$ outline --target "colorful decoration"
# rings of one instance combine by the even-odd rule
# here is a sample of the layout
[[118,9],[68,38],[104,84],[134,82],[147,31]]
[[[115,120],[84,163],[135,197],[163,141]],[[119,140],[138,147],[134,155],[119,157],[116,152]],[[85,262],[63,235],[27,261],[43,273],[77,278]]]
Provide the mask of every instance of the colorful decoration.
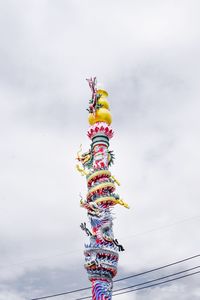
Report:
[[114,162],[114,152],[109,150],[109,142],[114,133],[110,125],[112,121],[109,104],[107,100],[108,93],[102,89],[97,90],[96,85],[96,77],[87,79],[92,92],[92,97],[89,103],[89,115],[88,119],[90,126],[87,135],[92,141],[90,150],[82,154],[82,146],[76,155],[79,162],[77,169],[82,175],[86,177],[88,192],[84,200],[81,195],[80,205],[86,209],[91,228],[91,232],[87,227],[85,222],[80,225],[81,229],[86,233],[90,240],[88,244],[85,244],[85,268],[87,271],[89,279],[92,284],[92,300],[111,300],[112,294],[113,278],[117,272],[117,266],[119,257],[118,253],[124,250],[123,246],[119,244],[117,239],[114,238],[113,229],[113,223],[112,210],[114,206],[118,204],[123,206],[129,208],[128,204],[123,201],[115,191],[116,185],[120,185],[119,181],[113,176],[109,170],[110,165]]

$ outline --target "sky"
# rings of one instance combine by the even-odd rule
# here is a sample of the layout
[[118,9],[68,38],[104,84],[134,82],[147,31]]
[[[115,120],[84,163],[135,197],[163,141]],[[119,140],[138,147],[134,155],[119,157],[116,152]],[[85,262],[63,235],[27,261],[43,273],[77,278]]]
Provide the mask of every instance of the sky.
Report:
[[[114,209],[114,234],[127,251],[120,254],[117,279],[199,254],[200,196],[199,186],[200,170],[200,123],[199,119],[200,105],[200,21],[199,16],[200,2],[196,0],[169,1],[147,0],[56,0],[1,0],[0,5],[0,201],[0,300],[24,300],[90,286],[83,266],[84,262],[83,249],[87,238],[78,226],[87,219],[86,210],[79,207],[80,193],[84,196],[86,192],[86,182],[75,169],[76,162],[75,157],[81,143],[86,152],[91,144],[86,134],[88,127],[86,108],[91,95],[86,78],[97,75],[98,82],[108,91],[113,119],[114,136],[110,143],[110,149],[114,151],[116,159],[111,171],[122,182],[117,191],[130,206],[130,211],[120,206]],[[169,300],[174,299],[195,300],[200,298],[199,274],[166,284],[112,298],[118,300]],[[198,257],[179,265],[118,284],[115,288],[134,284],[200,265]],[[54,298],[60,300],[75,299],[89,294],[80,293]]]

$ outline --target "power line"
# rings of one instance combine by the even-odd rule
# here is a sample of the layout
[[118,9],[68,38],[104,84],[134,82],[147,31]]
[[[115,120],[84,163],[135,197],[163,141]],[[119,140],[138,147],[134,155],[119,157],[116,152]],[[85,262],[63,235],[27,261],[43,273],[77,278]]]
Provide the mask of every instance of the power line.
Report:
[[[113,293],[128,289],[136,287],[143,285],[145,285],[153,282],[158,281],[174,276],[184,273],[185,273],[192,270],[199,268],[200,266],[197,266],[195,267],[181,271],[174,273],[161,277],[151,280],[143,282],[144,283],[135,284],[135,285],[122,288],[118,289],[119,290],[114,290]],[[83,300],[88,299],[92,296],[86,296],[84,297],[74,299],[76,300]],[[113,296],[117,295],[119,294],[113,294]],[[121,294],[123,293],[118,293]],[[175,277],[174,279],[176,279]]]
[[121,288],[117,290],[113,291],[116,292],[124,290],[131,288],[133,288],[137,286],[141,286],[142,285],[151,283],[157,281],[161,280],[174,276],[188,272],[199,268],[200,266],[195,266],[195,267],[187,269],[174,273],[172,273],[168,275],[151,280],[147,281],[146,281],[142,283],[137,284],[132,286]]
[[[184,262],[194,259],[200,256],[200,254],[196,254],[198,255],[191,256],[181,260],[173,262],[174,263],[167,264],[160,267],[155,268],[150,270],[139,273],[125,277],[115,280],[113,281],[116,282],[117,282],[125,280],[139,276],[149,273],[166,268]],[[74,290],[64,292],[55,294],[53,294],[41,297],[33,298],[29,300],[39,300],[56,297],[64,295],[70,294],[87,290],[91,289],[91,287],[84,287],[86,288],[82,288]]]
[[118,282],[124,280],[135,277],[149,273],[159,270],[175,265],[189,260],[196,258],[200,256],[200,254],[193,256],[177,261],[169,264],[167,264],[163,266],[148,270],[149,271],[140,272],[142,273],[137,273],[137,274],[125,277],[122,278],[114,281],[114,282]]
[[129,238],[133,238],[139,235],[141,235],[149,233],[156,231],[162,230],[166,228],[175,226],[180,224],[183,223],[196,219],[199,219],[200,217],[200,215],[197,215],[192,217],[186,218],[169,224],[163,225],[162,225],[159,227],[153,228],[142,232],[136,233],[132,235],[125,236],[124,238],[126,241],[127,237],[129,240]]
[[128,291],[115,294],[112,296],[116,296],[129,293],[132,292],[144,289],[156,286],[170,282],[181,279],[187,277],[197,274],[199,274],[200,272],[200,271],[196,271],[198,272],[195,272],[188,274],[178,277],[171,279],[158,283],[157,283],[143,287],[138,288]]
[[79,289],[66,292],[59,293],[46,296],[35,298],[29,299],[32,300],[38,300],[50,298],[56,297],[60,296],[74,293],[83,291],[91,289],[91,287],[85,287],[87,288],[83,288]]
[[[139,232],[133,235],[124,236],[124,240],[129,240],[130,238],[134,238],[137,236],[142,235],[153,232],[155,231],[164,229],[170,227],[175,226],[182,223],[190,221],[195,219],[199,219],[200,218],[200,214],[195,216],[183,219],[173,223],[164,225],[159,227],[150,229],[150,230]],[[57,254],[47,256],[38,258],[33,258],[29,260],[25,261],[18,262],[6,265],[0,265],[0,268],[9,268],[15,266],[23,265],[28,264],[34,261],[38,261],[47,260],[51,258],[52,257],[59,257],[68,255],[79,251],[79,249],[75,249],[71,251],[66,253],[67,252],[64,252]]]

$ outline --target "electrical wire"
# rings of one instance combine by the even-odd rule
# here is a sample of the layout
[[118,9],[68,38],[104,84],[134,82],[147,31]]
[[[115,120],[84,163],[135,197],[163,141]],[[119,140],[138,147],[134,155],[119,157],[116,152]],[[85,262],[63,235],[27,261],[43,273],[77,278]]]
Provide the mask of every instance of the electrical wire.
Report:
[[[141,232],[139,232],[133,235],[124,236],[124,240],[129,240],[130,238],[134,238],[138,236],[153,232],[158,230],[162,230],[166,228],[178,225],[185,222],[191,221],[195,219],[199,219],[200,218],[200,214],[195,216],[183,219],[173,223],[164,225],[156,228],[153,228],[149,230]],[[75,253],[79,251],[79,249],[75,249],[67,253],[66,251],[58,254],[50,255],[45,257],[37,258],[33,258],[26,261],[23,261],[10,264],[2,265],[0,265],[0,268],[8,268],[16,266],[29,264],[34,261],[40,261],[47,260],[53,257],[59,257],[68,255],[72,253]]]
[[132,288],[137,286],[141,286],[142,285],[151,283],[157,281],[161,280],[174,276],[188,272],[199,268],[200,266],[195,266],[195,267],[187,269],[174,273],[172,273],[168,275],[161,277],[151,280],[141,283],[131,286],[118,289],[119,290],[112,291],[115,292],[116,292],[128,289],[128,288]]
[[132,292],[145,289],[156,286],[170,282],[184,278],[197,274],[199,274],[200,272],[200,271],[196,271],[198,272],[195,272],[188,274],[178,277],[171,279],[158,283],[157,283],[143,287],[138,288],[131,290],[115,294],[112,296],[116,296],[129,293]]
[[156,227],[148,230],[133,234],[134,235],[130,235],[124,236],[124,239],[127,240],[127,239],[137,237],[138,235],[142,235],[154,232],[154,231],[158,231],[171,227],[179,225],[183,223],[197,219],[200,219],[200,215],[196,215],[196,216],[191,217],[180,220],[169,224],[158,226],[160,227]]
[[[133,288],[144,285],[157,281],[158,281],[174,276],[185,273],[191,271],[200,267],[200,266],[196,266],[192,268],[191,268],[181,271],[174,273],[161,277],[151,280],[136,284],[135,285],[122,288],[115,290],[113,290],[113,292],[113,296],[118,294],[114,294],[116,292],[117,292],[128,289]],[[87,297],[83,297],[75,299],[76,300],[83,300],[88,299],[92,296],[85,296]]]
[[[176,261],[172,263],[167,264],[156,268],[152,269],[139,273],[125,277],[115,280],[113,281],[116,282],[117,282],[125,280],[139,276],[149,273],[159,270],[175,265],[194,259],[198,257],[200,257],[200,254],[196,254],[198,255],[191,256],[181,260]],[[86,287],[78,289],[69,291],[68,291],[60,293],[48,295],[46,296],[29,299],[32,300],[39,300],[56,297],[69,294],[73,294],[74,293],[83,291],[91,289],[91,287]]]
[[200,254],[197,254],[197,255],[186,258],[172,263],[167,264],[163,266],[152,269],[150,269],[150,270],[135,274],[130,276],[124,277],[120,279],[115,280],[114,282],[117,282],[128,279],[139,276],[149,273],[159,270],[169,267],[174,265],[179,264],[186,261],[196,258],[200,256]]

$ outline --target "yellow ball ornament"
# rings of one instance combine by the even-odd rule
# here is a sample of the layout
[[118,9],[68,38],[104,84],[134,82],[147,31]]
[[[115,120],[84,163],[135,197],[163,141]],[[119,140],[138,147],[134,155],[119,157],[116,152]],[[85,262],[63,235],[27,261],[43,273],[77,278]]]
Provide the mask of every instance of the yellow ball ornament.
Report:
[[105,108],[102,107],[98,109],[94,114],[92,113],[89,114],[88,120],[90,125],[93,125],[98,122],[104,122],[108,124],[109,126],[112,122],[112,116],[109,110]]
[[104,108],[109,109],[110,107],[107,99],[103,97],[102,97],[98,100],[98,104],[99,104]]
[[89,115],[88,120],[90,125],[93,125],[98,122],[104,122],[108,124],[109,126],[112,122],[112,116],[109,110],[110,106],[109,105],[108,99],[107,101],[108,94],[105,90],[101,89],[99,89],[98,91],[97,89],[97,94],[100,96],[97,101],[97,105],[100,107],[96,109],[95,110],[93,113],[89,113]]

